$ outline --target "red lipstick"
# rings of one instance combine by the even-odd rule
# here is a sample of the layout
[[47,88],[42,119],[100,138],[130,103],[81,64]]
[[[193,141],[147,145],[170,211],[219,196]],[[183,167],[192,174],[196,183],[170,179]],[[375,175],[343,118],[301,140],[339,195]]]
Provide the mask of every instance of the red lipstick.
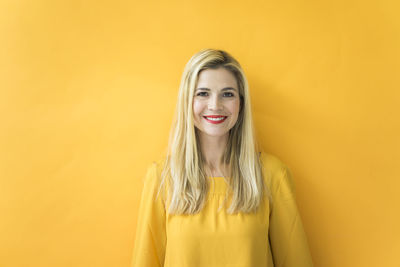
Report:
[[[225,121],[227,117],[227,116],[214,115],[210,115],[208,116],[203,116],[207,121],[213,124],[219,124]],[[216,119],[214,120],[212,120],[208,118]]]

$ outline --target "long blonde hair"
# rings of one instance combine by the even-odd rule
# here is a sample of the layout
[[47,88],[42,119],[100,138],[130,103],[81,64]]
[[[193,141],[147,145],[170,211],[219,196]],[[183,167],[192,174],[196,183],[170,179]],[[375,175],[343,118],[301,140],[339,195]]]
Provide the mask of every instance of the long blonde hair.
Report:
[[210,187],[204,168],[204,160],[199,147],[199,138],[194,125],[192,104],[199,73],[205,69],[214,69],[222,67],[230,71],[235,76],[237,80],[241,104],[237,121],[230,131],[227,145],[222,162],[229,166],[231,175],[227,180],[228,188],[225,200],[227,199],[228,193],[232,193],[231,198],[231,205],[227,211],[230,214],[238,212],[255,212],[263,198],[266,189],[263,179],[262,165],[254,132],[248,83],[244,73],[238,61],[225,51],[213,49],[205,49],[193,55],[186,65],[181,80],[175,114],[169,138],[168,154],[164,162],[160,187],[168,180],[169,188],[168,194],[169,198],[168,213],[173,214],[194,214],[199,212],[205,205],[207,193]]

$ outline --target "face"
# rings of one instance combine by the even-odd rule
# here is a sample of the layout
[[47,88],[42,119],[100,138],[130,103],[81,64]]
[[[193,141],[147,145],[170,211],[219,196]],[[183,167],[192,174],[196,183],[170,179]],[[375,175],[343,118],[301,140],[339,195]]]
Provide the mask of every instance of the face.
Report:
[[234,126],[237,120],[240,108],[240,99],[236,77],[230,71],[223,68],[219,68],[217,69],[208,69],[202,70],[199,74],[198,81],[195,90],[193,102],[194,126],[199,130],[201,135],[216,136],[220,137],[229,134],[229,130]]

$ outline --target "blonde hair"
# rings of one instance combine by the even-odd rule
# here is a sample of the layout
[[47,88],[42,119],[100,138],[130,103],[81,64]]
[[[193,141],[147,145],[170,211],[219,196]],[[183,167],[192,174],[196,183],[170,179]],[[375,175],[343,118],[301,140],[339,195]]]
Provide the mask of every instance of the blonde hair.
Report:
[[224,203],[231,192],[231,205],[227,211],[230,214],[238,212],[255,212],[263,199],[265,186],[263,179],[262,165],[254,132],[248,83],[244,73],[238,61],[225,51],[213,49],[205,49],[193,55],[186,65],[181,80],[175,114],[169,138],[168,154],[164,163],[160,187],[167,182],[170,186],[168,191],[169,199],[168,213],[173,214],[195,214],[202,210],[205,204],[207,195],[210,185],[204,170],[204,160],[199,147],[198,135],[194,125],[192,104],[198,78],[200,72],[205,69],[216,69],[222,67],[230,71],[237,79],[241,105],[237,121],[229,132],[229,138],[222,162],[229,166],[231,175],[227,180],[228,188]]

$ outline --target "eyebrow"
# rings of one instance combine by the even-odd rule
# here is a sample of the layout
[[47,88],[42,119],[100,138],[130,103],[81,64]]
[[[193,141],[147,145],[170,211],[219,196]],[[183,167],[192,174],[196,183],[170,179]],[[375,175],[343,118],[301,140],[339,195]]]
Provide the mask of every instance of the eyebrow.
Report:
[[[236,91],[236,89],[232,87],[228,87],[224,88],[220,91],[226,91],[231,90]],[[198,88],[195,90],[199,90],[212,91],[208,88],[201,87],[203,88]]]

